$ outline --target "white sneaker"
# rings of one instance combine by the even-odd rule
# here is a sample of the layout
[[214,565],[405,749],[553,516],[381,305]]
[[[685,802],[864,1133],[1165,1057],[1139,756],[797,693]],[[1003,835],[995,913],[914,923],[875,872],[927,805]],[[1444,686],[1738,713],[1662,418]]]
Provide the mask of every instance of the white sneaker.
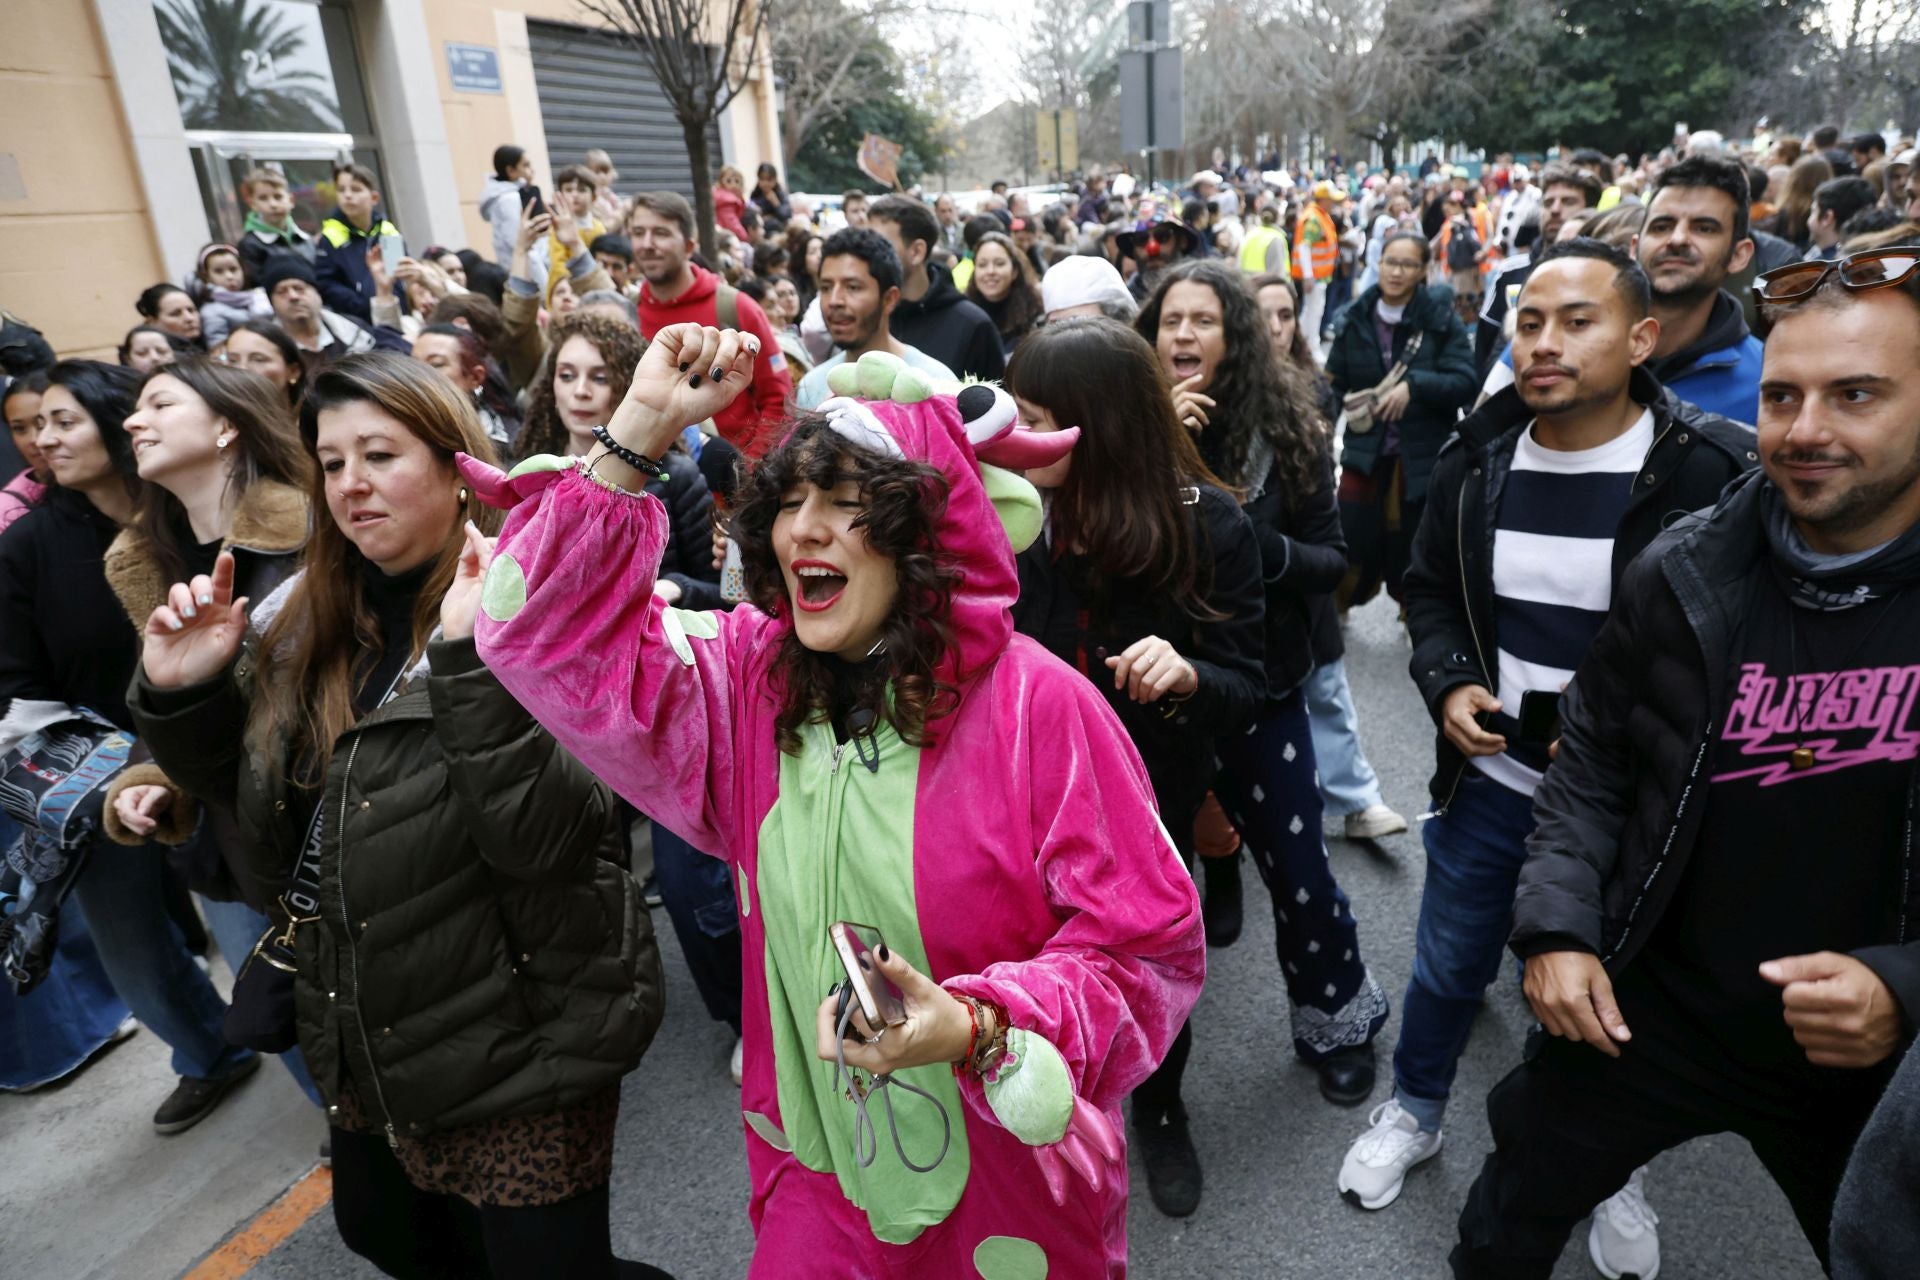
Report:
[[730,1055],[730,1074],[734,1084],[740,1087],[743,1079],[743,1040],[737,1038]]
[[1364,810],[1346,815],[1344,819],[1344,835],[1352,840],[1371,840],[1408,831],[1408,823],[1406,819],[1383,803],[1375,803]]
[[1646,1201],[1643,1182],[1645,1166],[1635,1170],[1622,1190],[1593,1209],[1588,1241],[1590,1257],[1601,1274],[1613,1280],[1631,1277],[1635,1280],[1655,1280],[1660,1270],[1660,1257],[1657,1230],[1658,1217]]
[[1442,1134],[1438,1131],[1429,1133],[1420,1130],[1414,1117],[1400,1106],[1396,1098],[1391,1098],[1374,1109],[1370,1116],[1371,1128],[1353,1143],[1346,1155],[1336,1185],[1344,1198],[1363,1209],[1378,1210],[1392,1203],[1400,1194],[1406,1173],[1441,1150]]

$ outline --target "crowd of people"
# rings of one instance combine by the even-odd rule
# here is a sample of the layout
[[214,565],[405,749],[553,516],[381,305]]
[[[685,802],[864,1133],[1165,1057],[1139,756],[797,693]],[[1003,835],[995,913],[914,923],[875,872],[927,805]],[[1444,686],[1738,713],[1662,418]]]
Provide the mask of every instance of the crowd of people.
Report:
[[[664,1275],[613,1253],[608,1210],[621,1086],[660,1026],[665,986],[649,908],[663,908],[707,1014],[732,1030],[760,1276],[1125,1274],[1128,1134],[1159,1213],[1192,1215],[1206,1182],[1185,1088],[1207,955],[1243,933],[1243,854],[1267,893],[1293,1049],[1331,1106],[1363,1107],[1381,1091],[1375,1043],[1393,1026],[1389,1087],[1328,1177],[1358,1210],[1384,1211],[1440,1147],[1458,1060],[1510,950],[1539,1028],[1487,1103],[1494,1144],[1461,1209],[1454,1275],[1546,1277],[1580,1223],[1600,1274],[1652,1280],[1661,1262],[1647,1161],[1697,1135],[1747,1139],[1833,1275],[1904,1275],[1920,1239],[1920,886],[1912,877],[1919,665],[1904,661],[1920,565],[1920,182],[1912,147],[1827,128],[1741,147],[1704,132],[1637,160],[1584,151],[1469,167],[1247,164],[1154,188],[1121,168],[1036,196],[848,192],[817,209],[770,165],[719,173],[712,258],[683,194],[621,191],[610,156],[590,151],[541,191],[522,147],[498,148],[480,198],[488,251],[407,245],[367,167],[339,165],[331,214],[306,229],[279,171],[247,174],[244,235],[140,293],[117,362],[61,357],[25,319],[3,315],[0,403],[17,454],[0,512],[0,1089],[62,1080],[142,1025],[173,1053],[158,1132],[191,1128],[274,1054],[323,1115],[341,1238],[390,1276]],[[1437,735],[1411,978],[1397,1005],[1372,973],[1323,833],[1370,842],[1408,831],[1368,761],[1343,659],[1347,612],[1387,592]],[[223,999],[204,958],[217,950],[235,976]]]

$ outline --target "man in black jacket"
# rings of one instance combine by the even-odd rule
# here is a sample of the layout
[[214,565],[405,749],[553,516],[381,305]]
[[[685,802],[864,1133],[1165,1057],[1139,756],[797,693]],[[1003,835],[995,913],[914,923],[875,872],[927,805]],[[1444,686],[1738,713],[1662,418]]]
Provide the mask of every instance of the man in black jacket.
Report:
[[962,378],[997,381],[1004,372],[1004,356],[998,329],[984,311],[964,297],[954,285],[949,271],[928,260],[940,242],[940,227],[932,209],[910,196],[889,196],[873,203],[868,214],[870,226],[892,243],[903,267],[899,301],[889,320],[894,336],[943,364]]
[[1592,240],[1575,239],[1547,249],[1519,297],[1514,352],[1522,377],[1464,420],[1436,467],[1405,583],[1413,676],[1439,728],[1433,814],[1423,829],[1428,868],[1395,1062],[1395,1095],[1350,1149],[1337,1182],[1342,1193],[1364,1208],[1383,1208],[1397,1196],[1406,1170],[1437,1152],[1455,1069],[1483,995],[1498,973],[1531,820],[1531,795],[1547,767],[1552,702],[1607,615],[1613,581],[1671,515],[1709,505],[1727,482],[1756,460],[1751,431],[1678,402],[1640,368],[1657,340],[1645,274],[1628,254]]
[[1850,1150],[1920,1013],[1920,881],[1911,874],[1917,836],[1909,816],[1920,797],[1920,669],[1914,640],[1920,609],[1920,249],[1911,257],[1870,267],[1887,286],[1855,293],[1821,263],[1793,273],[1804,299],[1770,304],[1758,443],[1765,469],[1657,539],[1620,580],[1616,607],[1564,700],[1561,750],[1541,789],[1515,907],[1512,948],[1526,960],[1526,992],[1547,1033],[1488,1099],[1495,1148],[1468,1197],[1452,1262],[1457,1276],[1546,1276],[1585,1206],[1654,1154],[1704,1134],[1730,1131],[1744,1136],[1781,1187],[1823,1263],[1832,1204]]

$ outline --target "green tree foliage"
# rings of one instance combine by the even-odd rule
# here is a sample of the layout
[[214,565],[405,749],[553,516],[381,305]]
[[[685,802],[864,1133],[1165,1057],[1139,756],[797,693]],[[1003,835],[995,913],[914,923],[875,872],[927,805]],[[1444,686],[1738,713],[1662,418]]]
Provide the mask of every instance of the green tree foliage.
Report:
[[1675,123],[1738,130],[1751,123],[1736,116],[1747,84],[1766,77],[1802,40],[1820,0],[1575,0],[1549,5],[1536,0],[1498,0],[1486,22],[1455,35],[1458,71],[1432,85],[1404,110],[1405,135],[1446,137],[1489,150],[1540,150],[1555,144],[1598,147],[1610,153],[1655,150],[1671,141]]
[[940,121],[906,93],[903,75],[891,53],[876,48],[861,55],[884,61],[882,65],[867,68],[866,82],[879,89],[820,120],[788,163],[789,182],[792,189],[828,193],[855,187],[872,188],[875,182],[860,171],[855,160],[866,133],[876,133],[904,147],[897,171],[903,187],[912,185],[923,173],[939,168],[948,146]]

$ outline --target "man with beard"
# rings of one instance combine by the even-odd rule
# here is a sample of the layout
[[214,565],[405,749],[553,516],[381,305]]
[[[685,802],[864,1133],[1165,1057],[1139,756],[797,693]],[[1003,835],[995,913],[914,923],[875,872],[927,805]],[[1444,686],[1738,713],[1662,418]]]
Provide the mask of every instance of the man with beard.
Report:
[[696,246],[694,213],[688,200],[675,192],[642,192],[634,197],[629,207],[627,229],[635,264],[642,278],[638,302],[639,328],[646,338],[673,324],[689,322],[750,332],[760,340],[751,386],[714,417],[715,428],[749,460],[757,459],[773,443],[772,432],[784,420],[792,384],[786,361],[765,314],[757,302],[726,285],[717,274],[690,261]]
[[310,371],[343,356],[379,349],[409,354],[412,346],[399,331],[385,326],[369,327],[353,317],[325,308],[313,266],[292,253],[270,255],[261,275],[261,284],[281,328],[293,339]]
[[1749,331],[1740,303],[1722,287],[1728,277],[1744,271],[1755,250],[1749,235],[1750,179],[1738,161],[1714,154],[1695,154],[1666,169],[1654,180],[1635,252],[1652,285],[1652,315],[1660,324],[1659,340],[1646,368],[1668,389],[1702,409],[1746,424],[1757,421],[1763,344]]
[[[1513,353],[1521,378],[1464,419],[1435,466],[1404,586],[1414,679],[1439,729],[1433,815],[1422,829],[1427,869],[1394,1063],[1395,1093],[1349,1150],[1337,1183],[1343,1195],[1365,1209],[1382,1209],[1399,1195],[1406,1171],[1437,1153],[1455,1069],[1486,989],[1499,973],[1533,821],[1533,797],[1552,759],[1554,701],[1609,615],[1614,585],[1630,560],[1660,534],[1672,516],[1710,505],[1729,482],[1757,461],[1752,430],[1684,404],[1643,369],[1658,339],[1646,275],[1630,254],[1595,240],[1578,237],[1545,249],[1518,300]],[[1606,1273],[1650,1275],[1651,1220],[1631,1164],[1579,1205],[1575,1219],[1593,1210],[1595,1256],[1619,1263]]]
[[[1824,1267],[1832,1206],[1850,1150],[1920,1019],[1920,948],[1908,926],[1920,904],[1912,807],[1920,782],[1914,641],[1920,604],[1920,249],[1906,247],[1775,269],[1759,283],[1768,320],[1757,445],[1765,470],[1732,486],[1714,508],[1681,521],[1657,538],[1619,580],[1611,613],[1561,702],[1561,747],[1536,796],[1510,945],[1526,962],[1525,994],[1546,1032],[1487,1100],[1495,1148],[1468,1196],[1452,1261],[1456,1277],[1547,1277],[1584,1208],[1652,1156],[1709,1133],[1738,1134],[1774,1177]],[[1835,1274],[1865,1275],[1854,1257]],[[1883,1274],[1911,1273],[1910,1255]]]
[[[1598,205],[1603,189],[1599,179],[1586,171],[1565,166],[1550,166],[1540,176],[1537,209],[1540,230],[1527,253],[1501,261],[1495,269],[1493,284],[1485,293],[1475,335],[1475,364],[1484,377],[1506,344],[1505,321],[1510,309],[1544,250],[1555,243],[1568,216]],[[1488,395],[1510,382],[1511,375],[1488,381]]]
[[848,228],[835,233],[824,243],[818,276],[821,313],[836,350],[803,378],[794,398],[796,409],[812,410],[831,396],[827,378],[832,369],[871,352],[885,352],[924,372],[935,385],[958,381],[947,366],[897,338],[891,332],[890,319],[900,300],[902,271],[897,253],[887,239],[874,230]]

